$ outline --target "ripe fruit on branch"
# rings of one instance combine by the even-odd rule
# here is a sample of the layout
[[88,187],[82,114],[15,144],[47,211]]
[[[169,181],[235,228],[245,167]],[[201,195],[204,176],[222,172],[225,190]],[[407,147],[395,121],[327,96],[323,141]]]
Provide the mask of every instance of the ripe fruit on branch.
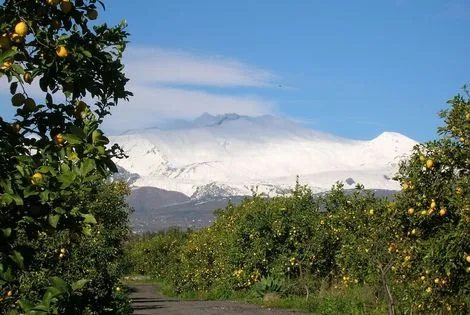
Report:
[[25,72],[23,76],[23,79],[26,83],[31,84],[33,80],[32,74],[29,72]]
[[432,159],[428,159],[426,162],[426,167],[430,169],[431,168],[434,166],[434,163]]
[[54,141],[57,145],[61,145],[63,144],[65,140],[63,136],[63,134],[59,133],[53,136],[54,140]]
[[28,25],[24,22],[22,21],[16,24],[14,29],[16,34],[20,35],[21,36],[26,36],[28,34],[29,30]]
[[56,52],[57,56],[59,56],[61,58],[65,58],[67,57],[69,52],[68,51],[66,47],[62,45],[61,45],[56,48]]
[[32,175],[31,180],[31,181],[33,185],[37,185],[41,184],[44,180],[44,176],[40,173],[38,172],[36,172]]

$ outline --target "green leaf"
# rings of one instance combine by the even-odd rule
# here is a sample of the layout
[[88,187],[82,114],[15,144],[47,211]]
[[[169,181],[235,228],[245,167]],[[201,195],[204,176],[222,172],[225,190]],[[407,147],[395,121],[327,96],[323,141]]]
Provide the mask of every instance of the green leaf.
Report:
[[31,186],[27,186],[24,191],[23,194],[25,199],[26,198],[27,198],[31,196],[37,195],[40,193],[34,188],[36,187]]
[[5,228],[1,230],[4,237],[7,238],[11,235],[12,229],[10,228]]
[[81,279],[77,281],[72,284],[72,290],[74,291],[81,290],[90,280],[85,279]]
[[53,284],[52,287],[58,289],[62,294],[71,292],[71,287],[62,279],[58,277],[51,277],[52,283]]
[[98,130],[94,130],[92,134],[92,140],[93,144],[94,144],[99,141],[102,136],[102,134],[103,134],[101,130],[97,129]]
[[66,141],[70,144],[74,145],[81,144],[83,142],[80,138],[73,134],[64,134],[63,136]]
[[26,177],[26,174],[24,169],[22,165],[18,164],[17,166],[16,164],[16,168],[21,175],[21,176]]
[[0,205],[5,206],[9,206],[13,201],[13,199],[11,195],[6,193],[0,196]]
[[17,53],[16,51],[12,50],[8,50],[0,54],[0,63],[2,63],[9,59],[13,58]]
[[32,302],[28,301],[29,300],[21,299],[23,300],[19,300],[18,302],[20,306],[23,310],[23,311],[27,312],[31,310],[34,306]]
[[24,205],[23,199],[19,196],[17,195],[13,195],[11,196],[17,206],[21,206]]
[[50,172],[54,170],[54,168],[50,166],[41,166],[36,170],[39,172],[45,174]]
[[82,49],[81,48],[81,52],[84,53],[82,54],[89,58],[93,57],[92,56],[92,55],[88,50]]
[[54,228],[56,228],[59,220],[60,219],[60,215],[56,215],[58,214],[54,215],[49,215],[48,220],[49,224]]
[[92,231],[90,226],[84,226],[82,229],[82,234],[89,237],[92,236]]
[[17,74],[24,74],[24,69],[21,65],[15,64],[14,63],[11,67],[12,70]]
[[15,94],[17,90],[18,84],[18,82],[16,81],[10,84],[10,92],[11,94]]
[[70,171],[69,171],[57,177],[58,180],[62,183],[61,188],[61,189],[65,189],[67,188],[74,182],[76,178],[76,174]]
[[78,137],[83,139],[83,138],[87,137],[86,136],[83,130],[80,128],[76,126],[70,126],[70,130],[72,134]]
[[47,92],[48,88],[48,84],[47,79],[46,77],[41,77],[39,81],[39,85],[42,91]]
[[90,159],[84,159],[84,160],[80,167],[80,172],[82,176],[83,177],[87,176],[91,171],[95,169],[96,165],[94,160]]
[[19,252],[15,250],[14,250],[12,254],[8,256],[12,259],[13,263],[14,261],[22,270],[24,267],[24,259],[23,255]]
[[44,201],[45,202],[49,200],[49,189],[48,191],[47,189],[43,191],[39,194],[41,201]]
[[96,217],[95,219],[94,215],[90,214],[82,214],[83,219],[84,218],[83,222],[89,224],[97,224]]

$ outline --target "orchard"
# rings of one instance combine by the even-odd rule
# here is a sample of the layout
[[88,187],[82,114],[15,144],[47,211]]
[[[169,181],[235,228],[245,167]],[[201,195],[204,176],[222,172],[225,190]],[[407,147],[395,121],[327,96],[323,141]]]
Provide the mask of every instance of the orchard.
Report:
[[226,208],[217,210],[215,223],[200,231],[162,233],[129,243],[127,251],[135,272],[147,274],[171,287],[174,294],[207,298],[268,297],[281,299],[280,305],[301,308],[315,313],[328,314],[468,314],[470,305],[470,140],[470,100],[465,88],[464,93],[449,100],[449,107],[440,114],[444,121],[437,140],[417,145],[401,164],[396,177],[403,189],[390,199],[379,198],[359,184],[354,191],[345,191],[341,183],[336,184],[327,194],[314,196],[308,187],[297,184],[290,195],[271,198],[255,195],[238,205],[229,204]]

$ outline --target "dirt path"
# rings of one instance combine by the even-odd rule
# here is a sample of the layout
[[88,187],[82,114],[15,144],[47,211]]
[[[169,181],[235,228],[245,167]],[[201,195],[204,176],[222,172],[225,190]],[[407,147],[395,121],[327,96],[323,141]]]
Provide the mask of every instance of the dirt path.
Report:
[[264,308],[254,305],[242,302],[222,301],[182,301],[172,298],[163,297],[156,291],[156,287],[152,285],[132,285],[131,288],[135,291],[131,294],[132,302],[134,309],[134,314],[162,314],[175,315],[224,314],[251,314],[255,315],[262,314],[294,314],[298,315],[303,313],[293,311],[283,310],[276,310]]

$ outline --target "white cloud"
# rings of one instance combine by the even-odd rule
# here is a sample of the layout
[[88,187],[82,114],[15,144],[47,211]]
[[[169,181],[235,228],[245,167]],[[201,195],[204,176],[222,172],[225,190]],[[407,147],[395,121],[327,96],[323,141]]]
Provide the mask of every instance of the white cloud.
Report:
[[193,54],[179,50],[173,50],[158,48],[134,47],[130,47],[125,54],[126,73],[131,77],[134,82],[141,83],[158,83],[183,85],[181,84],[221,87],[263,87],[272,86],[279,78],[269,71],[245,64],[231,58],[212,56],[204,56]]
[[[130,80],[126,88],[135,95],[127,102],[122,102],[116,107],[112,109],[112,115],[105,120],[104,127],[107,132],[117,133],[130,129],[154,126],[163,121],[173,119],[190,119],[199,116],[203,113],[220,114],[231,112],[248,115],[274,114],[277,110],[277,104],[273,101],[254,95],[252,89],[244,95],[239,95],[243,88],[264,88],[275,87],[274,83],[278,78],[269,71],[257,68],[229,58],[197,55],[182,51],[157,48],[141,47],[129,47],[124,57],[125,71]],[[37,79],[28,87],[29,95],[39,99],[44,99],[44,94],[39,88]],[[6,97],[8,93],[8,86],[0,79],[0,86]],[[217,87],[219,92],[207,91],[211,87]],[[93,103],[88,97],[86,102]],[[237,93],[232,89],[237,87]]]
[[[180,118],[187,119],[194,118],[205,112],[220,114],[231,112],[247,115],[259,115],[277,112],[277,106],[275,102],[253,95],[233,95],[231,88],[240,88],[247,87],[260,88],[272,86],[277,77],[268,71],[247,65],[238,61],[227,58],[195,55],[187,52],[157,48],[130,47],[124,58],[125,71],[130,80],[128,88],[134,95],[128,103],[122,103],[112,111],[113,115],[106,120],[104,125],[107,130],[113,133],[125,130],[153,126],[164,120]],[[225,88],[223,93],[216,93],[207,91],[202,87],[210,87]],[[192,88],[183,87],[191,84]]]
[[122,103],[112,110],[112,116],[107,118],[104,125],[107,130],[113,133],[130,129],[135,129],[154,126],[160,122],[165,120],[179,118],[187,119],[199,116],[205,112],[213,114],[221,114],[230,112],[234,112],[245,115],[259,115],[277,112],[277,106],[275,102],[248,95],[242,96],[223,95],[210,93],[200,90],[186,90],[182,89],[161,87],[151,88],[143,86],[134,86],[132,85],[128,87],[134,94],[130,101]]

